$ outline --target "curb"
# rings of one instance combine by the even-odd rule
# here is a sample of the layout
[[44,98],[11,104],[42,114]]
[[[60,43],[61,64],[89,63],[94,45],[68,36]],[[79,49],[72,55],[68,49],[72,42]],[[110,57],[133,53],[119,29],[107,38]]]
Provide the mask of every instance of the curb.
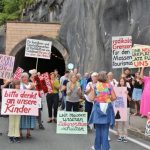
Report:
[[150,136],[145,136],[145,134],[140,130],[135,128],[132,128],[128,129],[128,131],[129,135],[133,135],[137,137],[141,138],[145,140],[150,141]]

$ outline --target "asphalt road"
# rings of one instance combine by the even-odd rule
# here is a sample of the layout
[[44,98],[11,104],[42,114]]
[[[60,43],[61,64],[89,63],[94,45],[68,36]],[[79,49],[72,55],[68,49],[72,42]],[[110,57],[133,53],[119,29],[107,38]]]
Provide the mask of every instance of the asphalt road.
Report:
[[[93,146],[94,136],[94,131],[89,133],[88,135],[64,135],[56,134],[56,124],[52,123],[53,124],[49,124],[45,121],[47,121],[47,109],[45,105],[45,110],[43,113],[43,117],[44,125],[46,129],[44,130],[39,130],[38,128],[32,131],[32,137],[31,139],[27,139],[24,137],[21,142],[22,143],[9,143],[8,136],[7,138],[8,123],[8,119],[4,118],[0,118],[0,131],[4,133],[2,134],[4,135],[0,136],[0,150],[91,150],[92,144]],[[114,134],[110,133],[111,140],[110,144],[111,146],[111,150],[148,150],[142,147],[137,144],[133,143],[129,141],[128,143],[119,143],[115,140],[118,138]],[[148,142],[146,142],[140,139],[140,141],[145,143],[148,144],[150,143]],[[137,138],[133,137],[131,137],[135,139]]]

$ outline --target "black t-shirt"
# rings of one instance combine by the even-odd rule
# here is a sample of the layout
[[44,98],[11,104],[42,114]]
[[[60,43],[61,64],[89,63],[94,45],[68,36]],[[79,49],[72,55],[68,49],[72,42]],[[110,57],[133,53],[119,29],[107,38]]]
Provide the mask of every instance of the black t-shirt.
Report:
[[141,89],[142,89],[143,85],[142,84],[141,85],[139,81],[135,80],[134,87],[134,88]]
[[[67,84],[69,81],[68,80],[64,80],[63,85],[63,86],[67,86]],[[64,92],[64,96],[68,95],[66,94],[66,90],[62,91]]]

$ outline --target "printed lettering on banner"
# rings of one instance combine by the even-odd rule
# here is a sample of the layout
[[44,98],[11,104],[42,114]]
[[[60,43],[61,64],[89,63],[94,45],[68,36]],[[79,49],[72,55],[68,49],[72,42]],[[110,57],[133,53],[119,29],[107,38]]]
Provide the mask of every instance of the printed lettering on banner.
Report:
[[87,113],[85,112],[70,112],[62,111],[58,111],[57,118],[57,134],[87,134]]
[[22,74],[24,70],[20,67],[18,67],[15,72],[13,76],[13,79],[16,80],[20,80],[21,78],[21,74]]
[[40,58],[45,59],[50,59],[51,51],[52,42],[51,41],[47,41],[34,39],[27,39],[26,41],[25,56],[28,57]]
[[34,116],[38,116],[38,110],[41,106],[41,99],[38,94],[38,91],[29,90],[25,90],[9,89],[5,89],[5,87],[2,91],[2,103],[1,114],[6,115],[25,115]]
[[150,46],[146,45],[141,45],[137,44],[139,45],[134,45],[133,49],[132,47],[133,66],[135,68],[146,67],[150,67]]
[[120,68],[131,67],[133,66],[132,61],[132,37],[130,36],[115,36],[117,37],[112,37],[112,67],[115,68]]
[[15,58],[16,57],[5,55],[0,54],[0,79],[11,79],[12,78],[13,70]]
[[115,117],[116,121],[127,121],[127,88],[125,87],[114,87],[114,90],[116,94],[117,98],[112,104],[113,104],[114,109],[115,113]]

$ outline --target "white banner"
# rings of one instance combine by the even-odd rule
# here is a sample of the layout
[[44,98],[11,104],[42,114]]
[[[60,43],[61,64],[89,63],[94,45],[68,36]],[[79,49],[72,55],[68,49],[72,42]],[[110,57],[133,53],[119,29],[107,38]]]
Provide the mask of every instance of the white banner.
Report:
[[50,41],[39,40],[33,39],[27,39],[26,41],[25,56],[28,57],[40,58],[45,59],[50,59],[51,51],[52,42]]
[[132,58],[132,37],[130,36],[119,36],[117,37],[112,37],[112,67],[114,68],[118,68],[133,67]]
[[3,89],[2,92],[2,103],[1,114],[6,115],[25,115],[34,116],[38,116],[38,110],[41,106],[41,98],[39,96],[38,91],[28,90],[9,89],[8,89]]
[[13,70],[15,58],[16,57],[5,55],[0,54],[0,78],[3,79],[11,79],[12,78]]

